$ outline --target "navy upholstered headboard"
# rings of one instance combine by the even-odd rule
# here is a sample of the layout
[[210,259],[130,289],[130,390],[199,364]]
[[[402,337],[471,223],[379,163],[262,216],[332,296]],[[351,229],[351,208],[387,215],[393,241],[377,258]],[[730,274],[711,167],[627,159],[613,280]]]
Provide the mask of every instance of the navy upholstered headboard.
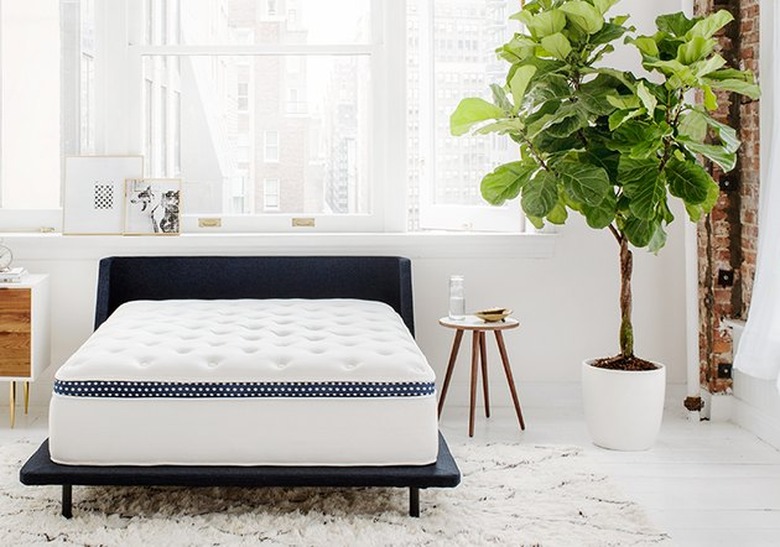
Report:
[[95,322],[95,329],[122,303],[135,300],[273,298],[353,298],[385,302],[397,311],[414,336],[414,327],[411,270],[410,259],[402,257],[288,257],[157,256],[151,257],[112,257],[101,259],[99,266]]

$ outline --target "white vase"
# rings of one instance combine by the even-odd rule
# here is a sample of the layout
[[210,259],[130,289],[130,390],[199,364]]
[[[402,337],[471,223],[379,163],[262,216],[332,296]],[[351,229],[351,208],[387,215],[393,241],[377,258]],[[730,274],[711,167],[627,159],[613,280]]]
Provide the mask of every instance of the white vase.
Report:
[[583,362],[582,373],[582,383],[585,417],[592,440],[597,445],[609,449],[629,451],[647,450],[654,444],[661,426],[665,393],[666,375],[665,366],[658,364],[658,369],[647,371],[626,371],[605,369],[591,366],[591,360]]

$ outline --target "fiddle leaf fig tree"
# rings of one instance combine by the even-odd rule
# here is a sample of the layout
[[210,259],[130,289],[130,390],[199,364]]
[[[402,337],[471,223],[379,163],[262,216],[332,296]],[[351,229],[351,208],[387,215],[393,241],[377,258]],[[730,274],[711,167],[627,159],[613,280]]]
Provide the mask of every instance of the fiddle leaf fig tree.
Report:
[[[625,16],[607,16],[607,12],[620,0],[532,0],[510,18],[520,22],[524,30],[496,50],[499,57],[509,63],[505,83],[491,85],[491,100],[474,97],[463,99],[451,116],[452,135],[497,133],[511,139],[518,146],[518,160],[500,165],[482,178],[481,193],[489,203],[498,205],[519,196],[522,210],[533,225],[564,224],[572,211],[583,215],[590,228],[609,230],[618,244],[621,270],[619,355],[604,366],[633,366],[635,359],[631,307],[632,246],[658,252],[666,242],[665,227],[675,219],[668,204],[673,197],[682,201],[689,218],[695,222],[712,209],[720,191],[703,164],[711,161],[727,172],[735,167],[740,142],[734,129],[711,116],[718,107],[716,89],[756,98],[760,93],[751,73],[729,67],[718,51],[716,33],[733,19],[727,10],[704,17],[687,18],[682,12],[657,17],[657,32],[651,36],[638,35]],[[608,56],[619,40],[638,50],[649,77],[608,67]],[[700,104],[691,99],[702,97]]]

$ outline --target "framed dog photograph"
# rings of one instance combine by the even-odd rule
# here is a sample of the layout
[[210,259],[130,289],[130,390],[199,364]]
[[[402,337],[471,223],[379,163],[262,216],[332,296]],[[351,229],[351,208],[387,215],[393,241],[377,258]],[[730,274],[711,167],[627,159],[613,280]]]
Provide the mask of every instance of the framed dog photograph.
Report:
[[63,233],[74,235],[92,235],[123,234],[123,229],[125,179],[143,177],[143,156],[69,156],[64,158],[63,227]]
[[125,195],[124,204],[125,212],[124,235],[178,235],[180,231],[180,217],[181,179],[154,179],[132,178],[125,181]]

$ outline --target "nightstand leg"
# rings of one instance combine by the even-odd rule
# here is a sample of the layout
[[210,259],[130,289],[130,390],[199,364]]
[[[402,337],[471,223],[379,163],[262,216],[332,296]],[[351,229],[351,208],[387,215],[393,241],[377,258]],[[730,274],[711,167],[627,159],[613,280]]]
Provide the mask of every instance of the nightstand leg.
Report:
[[486,338],[484,331],[479,331],[480,354],[481,358],[481,365],[483,384],[483,391],[485,411],[486,417],[490,418],[489,389],[488,383],[487,360],[487,355],[485,338]]
[[470,388],[470,401],[469,424],[469,437],[473,437],[474,431],[474,425],[477,385],[477,377],[478,371],[477,366],[479,347],[479,332],[474,330],[472,337],[471,373]]
[[524,421],[510,365],[502,333],[496,329],[495,334],[503,366],[518,419],[520,424],[521,430],[525,429]]
[[30,384],[27,380],[26,382],[25,380],[23,389],[24,399],[24,414],[27,415],[28,413],[29,406]]
[[456,331],[449,360],[441,393],[439,398],[438,409],[438,416],[441,417],[445,399],[449,386],[463,335],[464,331],[465,330],[459,329]]
[[10,384],[9,402],[10,404],[10,427],[14,429],[15,421],[15,417],[16,395],[16,381],[11,381]]

